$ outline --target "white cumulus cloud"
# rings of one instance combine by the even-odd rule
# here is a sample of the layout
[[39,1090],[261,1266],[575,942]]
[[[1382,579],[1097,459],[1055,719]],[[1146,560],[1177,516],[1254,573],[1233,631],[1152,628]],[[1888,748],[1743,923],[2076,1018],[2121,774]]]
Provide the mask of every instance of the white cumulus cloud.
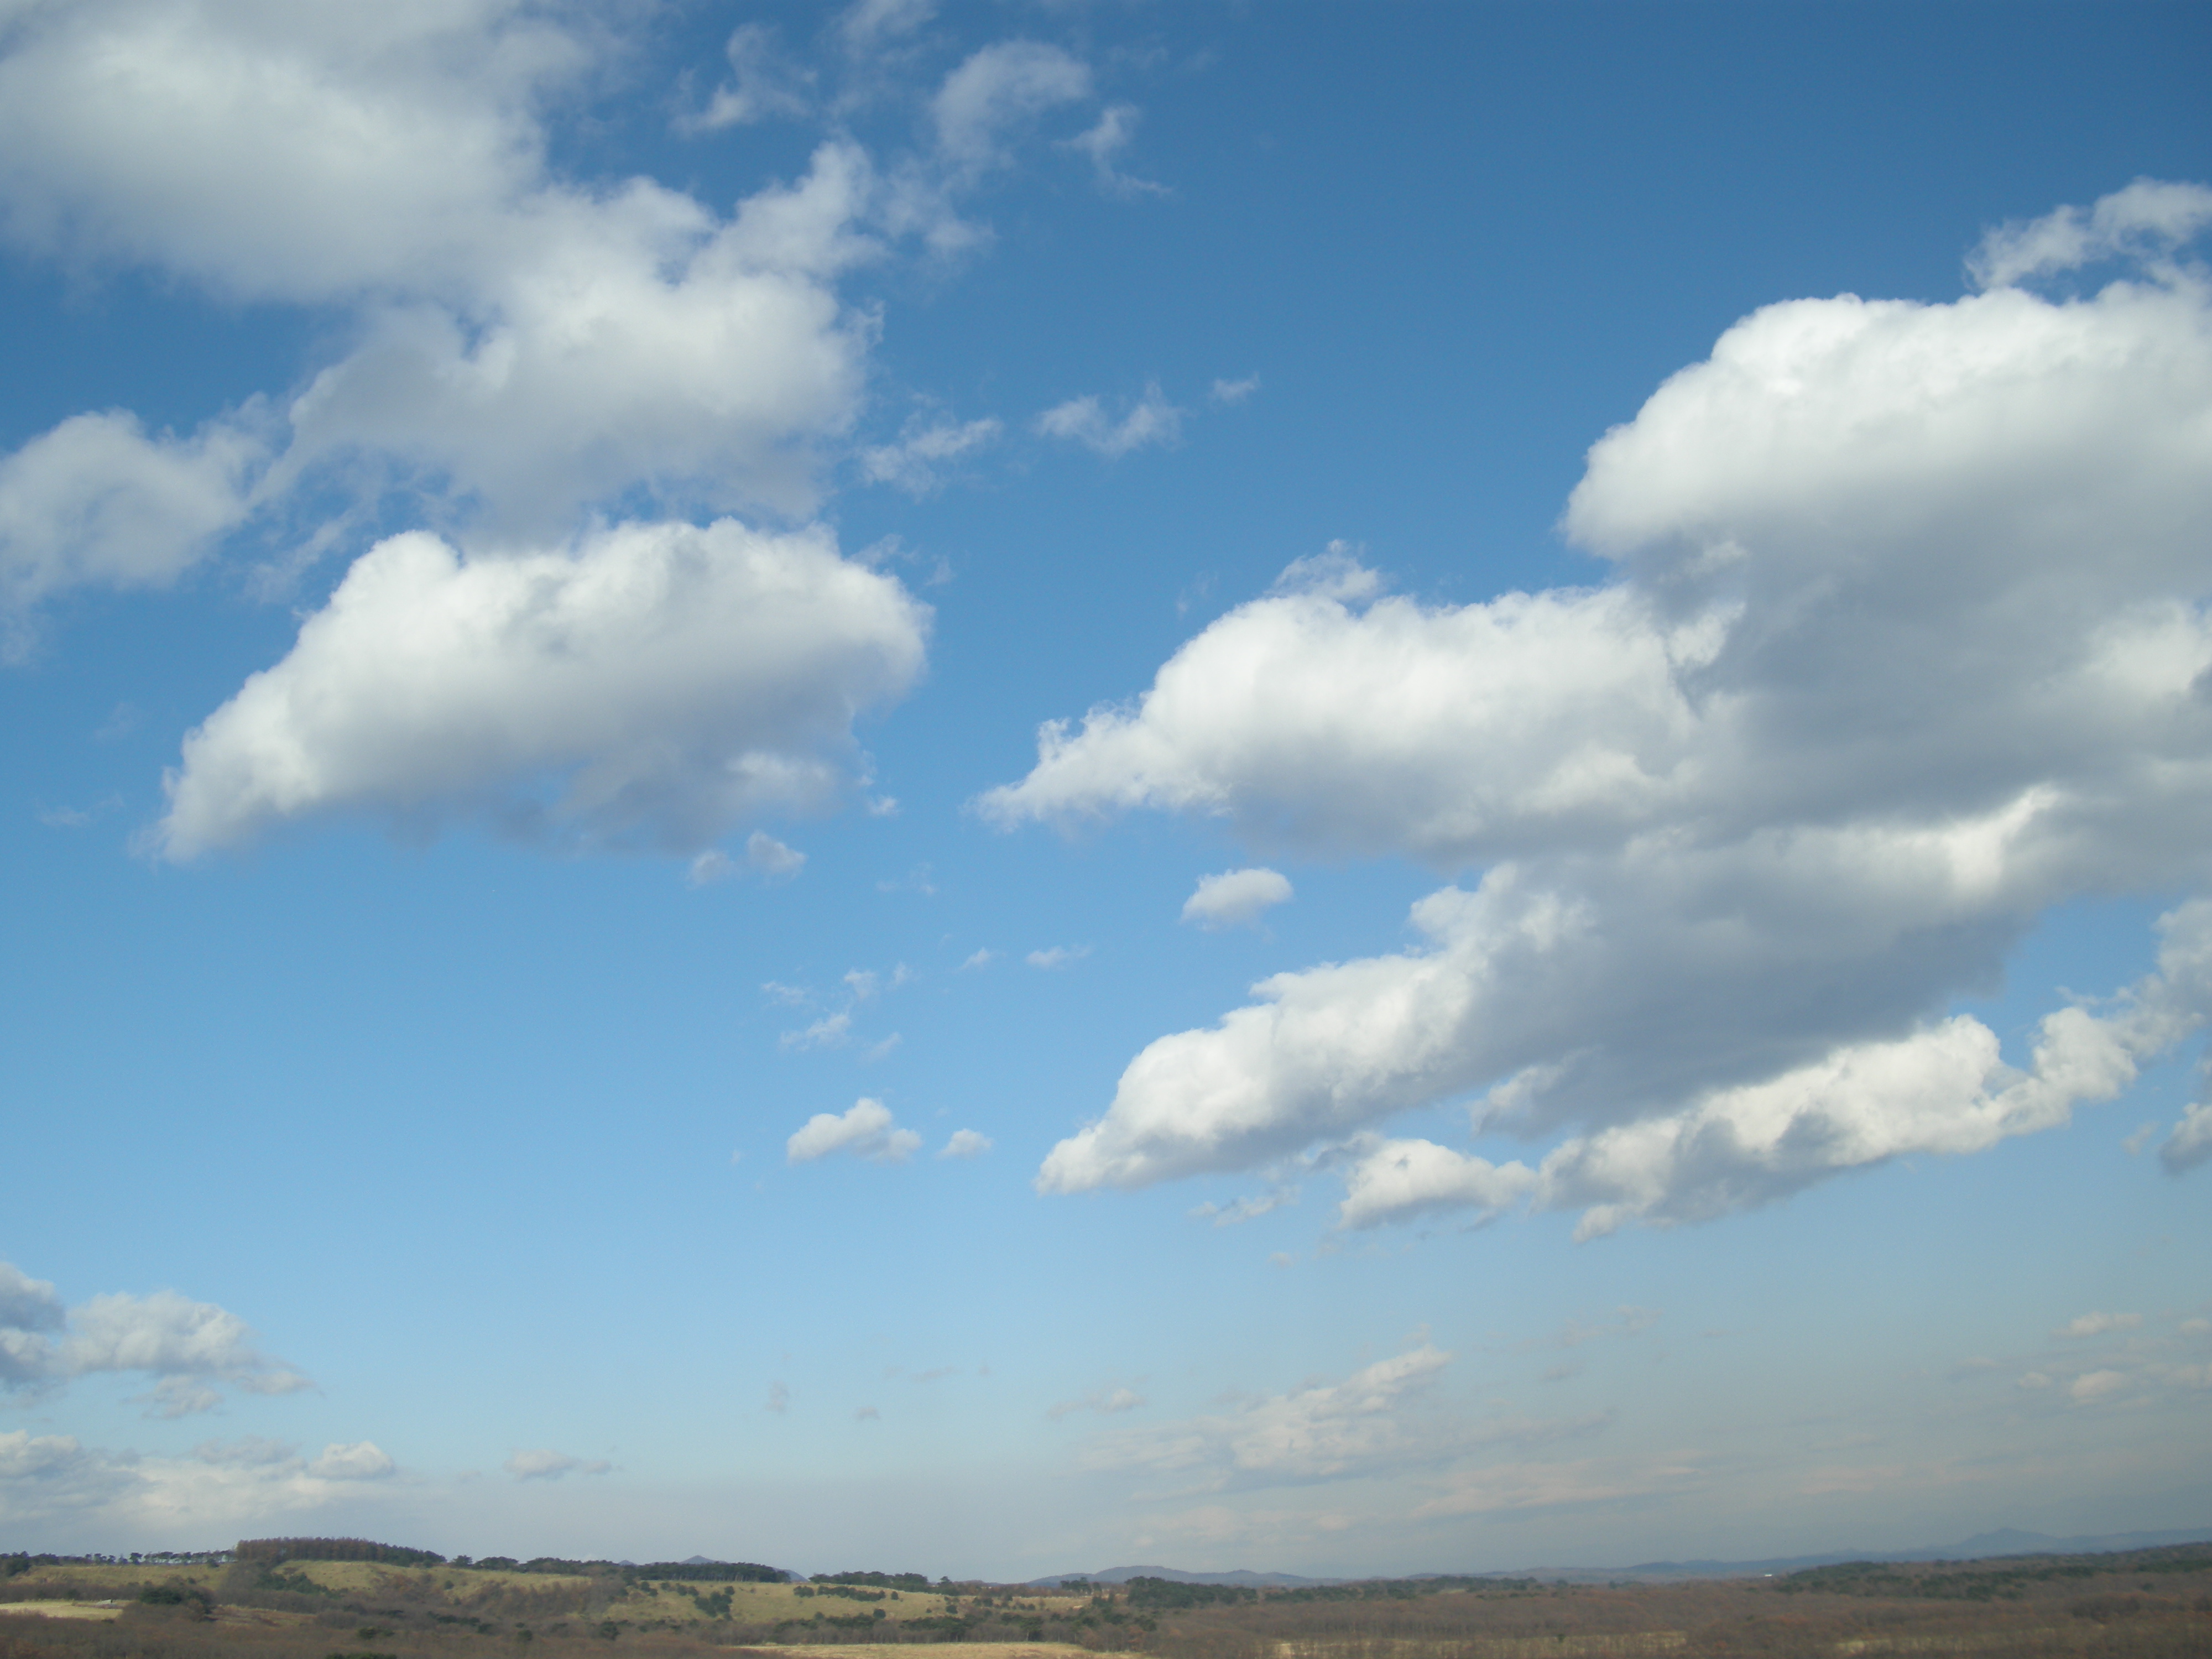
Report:
[[991,1138],[974,1130],[963,1128],[954,1131],[937,1156],[943,1158],[971,1158],[989,1152],[994,1144]]
[[99,1374],[138,1375],[150,1380],[149,1392],[142,1398],[150,1416],[176,1419],[221,1405],[220,1387],[265,1395],[290,1393],[313,1386],[295,1368],[258,1350],[252,1328],[229,1310],[165,1290],[144,1296],[120,1293],[97,1294],[76,1308],[65,1308],[50,1283],[31,1279],[13,1264],[0,1261],[0,1389],[37,1390],[59,1386],[74,1378]]
[[123,410],[73,416],[0,460],[0,611],[18,617],[49,593],[76,586],[145,587],[168,585],[204,556],[219,534],[238,523],[249,510],[248,477],[266,458],[262,442],[242,428],[215,422],[185,440],[165,433],[149,437],[136,417]]
[[843,1114],[818,1113],[787,1140],[787,1161],[794,1164],[814,1161],[837,1152],[846,1152],[873,1163],[904,1163],[922,1144],[919,1133],[896,1127],[892,1113],[879,1101],[864,1097]]
[[1979,287],[1992,288],[2117,258],[2155,258],[2169,254],[2212,225],[2212,190],[2201,185],[2142,179],[2100,200],[2087,210],[2069,204],[2037,220],[2005,225],[1990,233],[1968,261],[1968,270]]
[[1181,919],[1211,930],[1253,923],[1267,908],[1290,900],[1294,894],[1291,882],[1276,870],[1255,866],[1204,876],[1182,908]]
[[[2212,914],[2191,902],[2166,918],[2159,968],[2107,1014],[2067,1008],[2044,1021],[2022,1068],[2006,1064],[1993,1033],[1946,1006],[1997,973],[2012,944],[2052,904],[2115,890],[2203,892],[2212,874],[2212,289],[2171,260],[2066,303],[2003,285],[1945,305],[1840,298],[1784,302],[1746,318],[1594,447],[1563,520],[1569,538],[1617,566],[1610,582],[1444,606],[1392,596],[1342,547],[1219,619],[1175,653],[1139,699],[1042,728],[1036,768],[978,802],[1001,825],[1152,808],[1219,817],[1251,842],[1320,856],[1411,856],[1468,878],[1413,907],[1416,949],[1273,976],[1215,1026],[1161,1037],[1130,1062],[1103,1117],[1052,1151],[1038,1185],[1058,1191],[1258,1167],[1316,1145],[1345,1146],[1396,1112],[1468,1097],[1476,1130],[1556,1143],[1535,1170],[1411,1146],[1345,1164],[1364,1185],[1345,1219],[1358,1225],[1451,1204],[1485,1213],[1523,1188],[1534,1204],[1583,1207],[1586,1227],[1696,1219],[1774,1199],[1828,1174],[1914,1152],[1967,1152],[2065,1121],[2073,1105],[2109,1098],[2212,1011]],[[2195,209],[2136,197],[2088,221],[2190,228]]]
[[405,820],[473,813],[527,833],[555,829],[589,842],[695,849],[753,812],[824,805],[841,785],[855,714],[899,696],[921,670],[929,612],[891,579],[841,558],[821,532],[770,536],[726,520],[703,528],[675,523],[618,526],[591,536],[573,550],[472,559],[424,532],[391,538],[360,559],[281,663],[258,673],[186,738],[160,834],[167,855],[184,860],[309,814],[353,808]]
[[2212,1103],[2200,1102],[2186,1107],[2185,1115],[2160,1149],[2160,1159],[2168,1172],[2178,1175],[2212,1160]]

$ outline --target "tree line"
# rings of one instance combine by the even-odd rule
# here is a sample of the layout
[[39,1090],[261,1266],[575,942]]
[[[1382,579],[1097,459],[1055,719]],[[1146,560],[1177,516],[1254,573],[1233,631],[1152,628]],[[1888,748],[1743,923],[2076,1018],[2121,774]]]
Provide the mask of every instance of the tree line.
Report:
[[387,1545],[367,1540],[352,1538],[275,1538],[240,1540],[232,1553],[236,1560],[270,1563],[294,1560],[363,1562],[407,1566],[431,1566],[445,1565],[447,1558],[434,1552]]

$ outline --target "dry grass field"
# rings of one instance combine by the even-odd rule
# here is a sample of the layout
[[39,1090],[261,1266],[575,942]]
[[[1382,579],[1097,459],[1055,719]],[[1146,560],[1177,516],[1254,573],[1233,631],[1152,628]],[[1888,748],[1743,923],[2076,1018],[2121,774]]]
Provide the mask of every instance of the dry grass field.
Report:
[[2201,1659],[2212,1653],[2212,1546],[2128,1553],[1902,1566],[1853,1564],[1773,1578],[1604,1586],[1510,1579],[1384,1583],[1249,1595],[1139,1584],[1107,1593],[1041,1595],[1021,1588],[966,1583],[926,1591],[663,1580],[623,1571],[572,1575],[316,1562],[206,1567],[45,1565],[0,1581],[0,1659],[563,1659],[628,1651],[677,1658],[885,1659],[927,1644],[934,1659],[1084,1659],[1124,1653],[1162,1659],[1622,1659],[1804,1656],[1826,1659],[1954,1654],[2008,1659]]

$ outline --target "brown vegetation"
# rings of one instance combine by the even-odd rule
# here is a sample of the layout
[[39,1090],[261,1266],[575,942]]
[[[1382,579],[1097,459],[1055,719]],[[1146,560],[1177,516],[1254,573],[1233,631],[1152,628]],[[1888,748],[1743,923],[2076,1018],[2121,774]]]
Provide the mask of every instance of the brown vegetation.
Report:
[[[1747,1659],[1960,1654],[1996,1659],[2175,1659],[2212,1653],[2212,1547],[1895,1567],[1862,1563],[1765,1579],[1595,1586],[1510,1579],[1402,1581],[1280,1591],[1213,1601],[1138,1587],[1085,1596],[969,1583],[872,1599],[799,1595],[806,1586],[691,1583],[608,1571],[565,1577],[330,1562],[240,1560],[226,1569],[51,1566],[0,1583],[0,1659],[581,1659],[620,1649],[668,1658],[890,1659],[892,1649],[929,1643],[946,1659],[1080,1659],[1087,1654],[1138,1653],[1169,1659]],[[112,1620],[33,1617],[25,1602],[113,1604]]]

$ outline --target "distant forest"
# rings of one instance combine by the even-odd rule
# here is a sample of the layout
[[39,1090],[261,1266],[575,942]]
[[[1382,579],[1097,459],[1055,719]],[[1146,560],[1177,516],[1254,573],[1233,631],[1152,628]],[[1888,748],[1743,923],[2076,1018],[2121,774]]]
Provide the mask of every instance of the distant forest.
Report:
[[240,1540],[233,1553],[235,1560],[273,1563],[292,1560],[363,1562],[405,1566],[429,1566],[443,1565],[447,1558],[434,1552],[393,1546],[354,1538],[273,1538]]

